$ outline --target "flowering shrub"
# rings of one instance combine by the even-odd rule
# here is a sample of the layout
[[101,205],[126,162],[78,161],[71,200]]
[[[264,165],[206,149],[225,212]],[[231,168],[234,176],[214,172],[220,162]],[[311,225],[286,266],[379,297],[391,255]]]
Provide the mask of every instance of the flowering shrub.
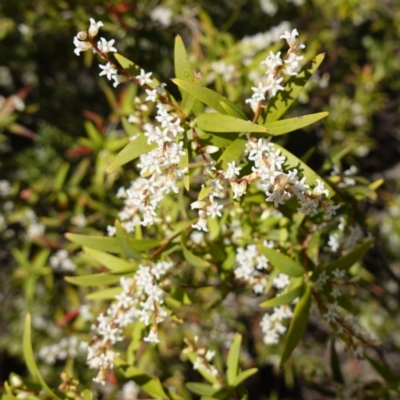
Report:
[[[82,152],[89,143],[96,153],[96,167],[88,193],[78,189],[89,167],[84,158],[65,183],[71,165],[62,164],[50,190],[62,209],[70,201],[77,203],[69,218],[68,244],[45,243],[45,223],[29,208],[13,218],[23,226],[25,238],[48,245],[34,256],[34,273],[25,288],[27,298],[33,300],[37,279],[44,275],[50,288],[53,275],[64,277],[75,308],[63,315],[53,332],[44,321],[35,319],[35,309],[26,317],[22,352],[31,375],[39,385],[14,374],[4,386],[4,397],[77,398],[107,397],[180,399],[198,395],[205,399],[245,398],[265,359],[286,369],[299,368],[306,354],[312,352],[315,344],[307,340],[311,326],[318,320],[330,342],[330,357],[333,379],[317,388],[328,397],[351,398],[358,395],[397,396],[399,381],[392,371],[374,357],[380,341],[358,317],[366,282],[369,278],[360,261],[374,244],[359,215],[359,199],[375,198],[381,179],[371,184],[358,176],[354,166],[342,172],[338,167],[342,155],[324,165],[324,179],[307,165],[308,154],[298,158],[287,149],[282,136],[316,123],[329,114],[322,112],[281,119],[323,62],[324,54],[314,55],[298,40],[299,32],[281,23],[266,41],[276,47],[248,49],[244,38],[243,60],[250,70],[247,78],[240,77],[234,64],[214,61],[212,74],[197,75],[180,36],[176,36],[174,52],[175,88],[158,81],[153,75],[118,53],[118,40],[99,36],[104,24],[91,18],[88,28],[74,36],[75,55],[94,53],[101,60],[99,75],[112,82],[112,87],[125,87],[119,111],[124,135],[101,136],[95,123],[86,123],[87,135],[75,151]],[[387,383],[346,384],[337,353],[344,345],[352,359],[365,358]],[[36,329],[43,329],[55,341],[38,349],[31,337]],[[13,251],[27,277],[30,270],[30,248]],[[45,381],[53,368],[60,369],[62,382],[52,390]],[[225,97],[229,85],[235,85],[240,79],[255,83],[242,85],[243,93]],[[162,25],[168,25],[171,14],[160,9],[151,15]],[[97,219],[88,222],[79,205],[83,202],[96,211]],[[0,181],[0,195],[6,199],[15,191],[9,181]],[[42,377],[35,359],[51,366]],[[122,185],[112,194],[115,181]],[[5,216],[11,205],[4,205]]]

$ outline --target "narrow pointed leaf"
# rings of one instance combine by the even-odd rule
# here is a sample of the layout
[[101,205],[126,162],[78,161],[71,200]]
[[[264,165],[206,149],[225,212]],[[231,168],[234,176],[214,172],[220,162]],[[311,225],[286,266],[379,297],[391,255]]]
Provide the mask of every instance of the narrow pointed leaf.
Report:
[[315,282],[323,270],[328,274],[337,269],[347,270],[358,261],[362,259],[369,249],[375,240],[371,238],[355,248],[350,252],[344,256],[340,258],[325,266],[320,266],[316,268],[313,274],[311,279]]
[[312,61],[310,65],[306,66],[299,72],[297,76],[291,77],[286,84],[284,90],[278,92],[276,96],[269,100],[266,112],[266,121],[278,121],[281,117],[289,108],[297,98],[303,88],[310,78],[315,72],[325,57],[323,53],[316,56]]
[[[183,42],[181,37],[178,34],[175,39],[174,55],[174,59],[175,77],[187,81],[192,82],[194,78],[193,70],[188,60],[187,53]],[[191,95],[187,92],[183,90],[180,90],[182,97],[182,101],[181,105],[183,113],[187,116],[190,112],[193,106],[195,101],[195,97]]]
[[236,333],[232,344],[227,357],[227,381],[229,386],[233,386],[234,383],[238,374],[239,360],[240,350],[242,338],[241,334]]
[[27,366],[29,371],[33,378],[38,380],[42,386],[48,393],[52,397],[61,400],[61,398],[53,391],[50,388],[44,380],[35,361],[32,347],[31,330],[31,315],[27,313],[25,320],[23,339],[23,352],[25,360]]
[[101,251],[84,247],[83,249],[85,253],[89,254],[92,258],[96,260],[100,265],[106,268],[111,271],[124,268],[125,269],[133,268],[134,266],[130,263],[120,258]]
[[281,358],[280,365],[283,366],[289,358],[295,348],[301,339],[307,326],[311,304],[311,293],[308,287],[297,304],[294,310],[294,314],[292,318],[288,332],[286,336],[284,347]]
[[280,296],[272,298],[260,304],[261,307],[276,307],[293,302],[296,298],[301,297],[304,292],[305,288],[305,284],[301,284],[301,285]]
[[248,119],[240,108],[223,96],[216,92],[210,89],[203,87],[198,84],[190,82],[180,79],[172,79],[173,82],[179,87],[189,93],[202,102],[217,111],[222,114],[228,114],[224,107],[221,106],[221,102],[222,102],[228,105],[230,109],[234,112],[236,117],[243,119]]
[[296,168],[306,179],[306,183],[311,186],[317,186],[317,179],[319,179],[323,182],[325,187],[329,192],[328,198],[332,198],[335,194],[335,192],[330,185],[329,185],[315,172],[306,164],[294,155],[288,151],[284,148],[275,143],[274,142],[274,147],[280,150],[282,156],[286,157],[286,162],[285,160],[284,166],[290,169]]
[[195,120],[196,125],[201,129],[208,132],[216,132],[220,133],[229,132],[234,132],[238,133],[243,132],[253,132],[266,133],[270,130],[265,127],[253,123],[233,116],[215,113],[205,113],[198,116]]
[[89,300],[103,300],[114,299],[116,295],[120,294],[122,291],[122,287],[111,287],[113,288],[109,288],[102,290],[90,293],[85,297]]
[[189,382],[185,384],[189,390],[194,393],[201,396],[205,395],[206,396],[212,396],[219,390],[214,388],[212,388],[214,387],[208,384],[193,382]]
[[229,145],[219,158],[217,161],[217,166],[223,170],[227,169],[229,163],[237,160],[242,156],[244,151],[246,147],[247,139],[245,138],[237,138]]
[[376,371],[388,384],[397,382],[398,383],[400,379],[398,375],[394,374],[389,368],[381,364],[377,361],[367,355],[365,355],[365,357]]
[[117,220],[115,223],[117,240],[118,240],[121,249],[126,256],[135,260],[140,260],[143,258],[139,253],[135,251],[128,238],[126,233],[121,226],[120,222]]
[[107,285],[115,283],[119,281],[120,276],[116,275],[113,275],[102,273],[98,274],[79,276],[68,276],[64,278],[67,282],[74,284],[78,286],[96,286]]
[[150,151],[156,147],[155,143],[148,144],[147,140],[148,138],[144,134],[140,134],[137,138],[129,142],[127,146],[122,149],[117,155],[111,164],[107,167],[106,171],[109,173],[112,172],[119,167],[129,162]]
[[275,250],[259,244],[257,246],[259,250],[278,271],[292,277],[299,277],[303,275],[305,271],[301,264],[293,260],[289,257]]
[[252,376],[258,372],[258,368],[253,368],[246,370],[238,374],[234,381],[232,386],[235,387],[239,386],[242,383],[247,379]]
[[319,113],[311,114],[297,117],[293,118],[270,122],[266,122],[264,125],[268,130],[266,135],[276,136],[284,134],[303,128],[312,124],[324,118],[330,114],[327,112],[321,112]]
[[206,261],[199,257],[195,255],[187,249],[184,243],[184,240],[182,235],[181,242],[182,250],[185,258],[187,262],[195,267],[208,267],[210,264]]

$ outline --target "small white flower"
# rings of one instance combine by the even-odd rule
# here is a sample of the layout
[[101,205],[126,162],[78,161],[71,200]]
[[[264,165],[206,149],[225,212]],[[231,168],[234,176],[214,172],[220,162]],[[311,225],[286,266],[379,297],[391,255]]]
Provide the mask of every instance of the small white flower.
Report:
[[112,80],[114,76],[117,72],[116,68],[109,62],[105,65],[99,64],[99,66],[102,70],[99,74],[99,76],[107,75],[106,76],[108,80]]
[[157,89],[150,90],[146,89],[147,97],[146,96],[145,101],[149,101],[156,102],[158,94]]
[[283,289],[288,286],[290,282],[290,278],[288,275],[281,273],[276,277],[274,278],[273,282],[275,287],[279,289]]
[[86,51],[90,49],[92,49],[92,45],[88,42],[82,41],[78,39],[79,38],[75,36],[73,40],[73,42],[76,48],[74,50],[75,53],[78,57],[80,54],[80,52]]
[[90,19],[90,26],[88,32],[90,36],[92,38],[96,36],[99,30],[99,28],[103,26],[104,25],[102,21],[95,22],[95,20],[91,18]]
[[115,41],[114,39],[108,41],[102,37],[101,37],[97,44],[99,49],[102,53],[115,52],[117,52],[117,50],[113,45]]
[[107,227],[107,232],[108,236],[113,237],[111,236],[115,236],[116,232],[116,227],[109,225]]
[[152,83],[152,79],[150,79],[150,77],[152,74],[152,72],[146,73],[145,72],[142,68],[140,71],[140,75],[136,76],[136,77],[139,81],[140,85],[150,84]]

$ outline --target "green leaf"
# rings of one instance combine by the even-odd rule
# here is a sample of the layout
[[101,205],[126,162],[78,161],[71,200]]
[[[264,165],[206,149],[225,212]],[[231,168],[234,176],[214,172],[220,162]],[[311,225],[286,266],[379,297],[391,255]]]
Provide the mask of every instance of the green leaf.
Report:
[[111,164],[107,167],[106,171],[109,173],[112,172],[119,167],[137,158],[141,155],[146,153],[150,151],[156,147],[155,143],[148,144],[148,138],[144,134],[140,134],[137,138],[129,142],[127,146],[122,149],[117,155]]
[[121,250],[117,238],[98,236],[89,236],[77,234],[70,233],[66,233],[65,236],[67,239],[82,246],[88,247],[94,249],[102,250],[108,252],[115,253],[119,253]]
[[83,249],[85,253],[89,254],[93,258],[103,266],[109,270],[112,271],[123,269],[130,269],[134,270],[135,266],[128,262],[120,258],[101,251],[84,247]]
[[62,189],[68,172],[70,167],[70,163],[64,162],[60,167],[55,177],[54,176],[53,190],[57,192],[61,190]]
[[330,114],[327,112],[321,112],[319,113],[311,114],[283,120],[270,122],[267,122],[263,124],[268,130],[267,134],[272,136],[276,136],[284,134],[303,128],[312,124],[324,118]]
[[96,274],[80,276],[68,276],[64,278],[67,282],[80,286],[96,286],[107,285],[115,283],[119,281],[120,277],[117,275],[113,275],[105,273],[99,273],[101,274]]
[[230,144],[222,154],[217,161],[217,166],[223,170],[227,169],[229,161],[230,162],[235,161],[239,159],[242,155],[246,147],[247,139],[243,138],[237,138]]
[[332,337],[330,343],[330,363],[333,376],[336,382],[344,384],[344,381],[340,366],[340,362],[335,348],[335,341],[334,337]]
[[194,266],[195,267],[206,267],[210,266],[209,262],[206,261],[190,252],[186,247],[184,243],[184,237],[182,234],[181,240],[181,244],[184,257],[189,264]]
[[258,368],[253,368],[246,370],[238,374],[234,381],[232,385],[233,387],[237,387],[238,386],[247,379],[252,376],[258,372]]
[[89,300],[107,300],[114,299],[116,295],[120,294],[122,292],[122,288],[120,287],[111,287],[113,288],[109,288],[91,293],[90,293],[85,297]]
[[350,252],[344,256],[340,258],[325,266],[318,266],[315,270],[311,278],[312,281],[316,281],[323,270],[328,274],[332,272],[332,271],[336,269],[340,269],[347,270],[358,261],[362,259],[373,243],[375,239],[371,238],[355,248]]
[[154,398],[159,399],[164,399],[169,400],[169,397],[164,390],[163,386],[158,378],[149,376],[139,369],[133,366],[129,366],[122,360],[117,358],[115,361],[115,364],[121,372],[124,377],[132,380],[140,386],[143,391]]
[[292,277],[299,277],[304,275],[305,271],[301,264],[293,260],[287,256],[275,250],[259,244],[257,246],[259,250],[278,271]]
[[289,291],[288,292],[277,297],[275,297],[261,303],[260,306],[263,307],[277,307],[282,305],[291,303],[293,301],[298,297],[302,296],[303,292],[304,294],[305,287],[304,283],[299,286]]
[[222,114],[228,114],[224,107],[221,106],[221,102],[228,105],[230,109],[234,112],[236,117],[247,120],[246,116],[240,108],[223,96],[216,92],[210,89],[203,87],[198,84],[190,82],[180,79],[171,79],[178,87],[189,93],[202,102]]
[[98,130],[92,122],[86,119],[85,124],[85,129],[88,136],[95,149],[99,150],[103,147],[104,137]]
[[311,293],[309,288],[307,287],[303,295],[298,302],[295,307],[294,312],[285,341],[284,347],[281,358],[280,365],[283,366],[286,362],[301,339],[303,335],[307,325],[311,303]]
[[84,389],[82,392],[83,396],[83,400],[91,400],[93,399],[93,395],[91,391],[88,389]]
[[291,77],[286,84],[284,90],[278,92],[276,96],[269,100],[266,112],[266,121],[276,121],[280,119],[282,115],[286,112],[296,99],[307,82],[317,69],[326,55],[322,53],[318,55],[312,60],[311,65],[305,67],[299,72],[297,76]]
[[384,182],[384,179],[380,178],[382,179],[379,179],[371,183],[368,187],[370,190],[374,190],[374,191],[378,189]]
[[[213,375],[207,370],[203,368],[199,368],[198,371],[206,380],[212,384],[215,384],[219,382],[215,376]],[[194,364],[196,361],[198,357],[199,356],[195,353],[190,353],[187,355],[191,363]]]
[[242,119],[233,116],[215,113],[205,113],[198,116],[194,121],[199,128],[205,131],[210,132],[215,132],[219,133],[230,132],[238,133],[243,132],[252,132],[267,133],[268,129],[267,128]]
[[23,352],[25,361],[28,369],[33,378],[38,380],[42,386],[48,393],[51,396],[57,399],[61,400],[61,398],[54,393],[49,387],[44,380],[41,374],[35,361],[32,347],[31,332],[31,315],[27,313],[25,320],[23,339]]
[[187,383],[186,384],[187,388],[194,393],[200,395],[212,396],[219,390],[214,388],[209,384],[193,382],[189,382]]
[[242,337],[239,333],[236,333],[232,344],[229,350],[227,358],[227,379],[228,385],[232,387],[238,375],[239,361],[240,349],[241,345]]
[[121,226],[120,222],[117,219],[115,223],[116,231],[116,235],[121,249],[126,256],[131,258],[135,260],[140,260],[143,258],[140,254],[136,252],[131,244],[125,231]]
[[275,149],[279,149],[281,151],[281,155],[285,157],[286,159],[284,166],[288,168],[288,169],[292,169],[296,168],[306,179],[306,183],[313,186],[317,185],[317,178],[324,182],[325,187],[329,192],[329,196],[326,198],[332,198],[335,194],[334,190],[320,176],[304,163],[298,158],[284,148],[275,143],[274,144]]
[[[178,34],[175,39],[174,56],[174,61],[175,77],[187,81],[192,82],[194,78],[193,70],[189,62],[185,47],[181,37]],[[183,90],[180,90],[182,97],[182,101],[181,105],[183,113],[187,116],[190,112],[195,102],[195,98],[187,92]]]

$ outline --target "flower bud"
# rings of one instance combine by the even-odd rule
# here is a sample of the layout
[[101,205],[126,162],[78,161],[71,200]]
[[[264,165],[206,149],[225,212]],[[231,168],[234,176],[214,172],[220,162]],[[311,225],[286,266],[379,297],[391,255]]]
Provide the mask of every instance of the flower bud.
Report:
[[78,39],[84,41],[86,40],[88,35],[87,32],[88,31],[81,31],[77,33],[77,35]]

